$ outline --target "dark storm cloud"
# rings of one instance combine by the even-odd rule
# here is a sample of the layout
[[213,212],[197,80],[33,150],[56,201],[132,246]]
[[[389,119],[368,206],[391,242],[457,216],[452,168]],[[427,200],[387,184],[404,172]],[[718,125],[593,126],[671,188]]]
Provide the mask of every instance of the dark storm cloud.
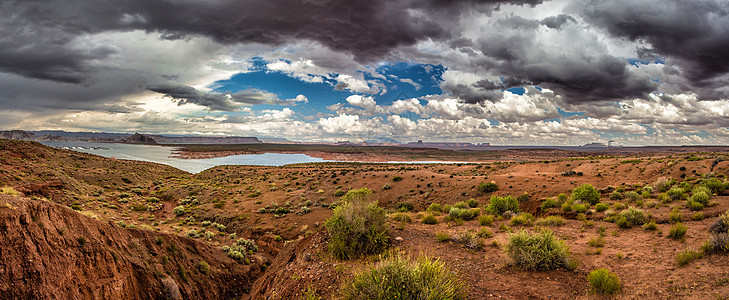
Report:
[[190,86],[171,84],[150,86],[147,90],[162,94],[175,100],[179,105],[190,104],[194,104],[207,107],[212,110],[223,111],[235,111],[246,105],[271,104],[295,104],[279,99],[277,95],[260,90],[252,89],[240,91],[233,94],[202,91]]
[[443,88],[468,103],[499,99],[502,94],[501,90],[517,86],[540,86],[556,91],[567,103],[614,101],[627,98],[645,98],[650,93],[656,90],[658,86],[649,76],[631,71],[628,62],[623,58],[613,56],[605,51],[598,52],[592,39],[576,37],[569,34],[556,35],[557,43],[543,43],[536,37],[541,25],[564,29],[568,21],[575,21],[567,16],[556,16],[554,20],[543,21],[528,19],[515,15],[510,15],[493,21],[494,28],[490,32],[485,32],[474,43],[474,47],[480,50],[482,56],[472,60],[471,64],[483,70],[489,70],[494,74],[505,77],[502,82],[480,81],[470,85],[456,84],[445,84]]
[[559,15],[547,17],[543,19],[540,23],[552,29],[561,29],[566,23],[570,21],[572,22],[576,22],[575,18],[569,15],[563,14],[559,14]]
[[613,35],[633,41],[647,43],[649,48],[642,50],[644,54],[661,56],[673,59],[685,76],[695,87],[698,94],[703,98],[712,99],[729,96],[726,91],[722,92],[719,88],[726,86],[726,78],[722,79],[729,71],[729,2],[712,0],[683,1],[679,0],[654,0],[638,1],[620,0],[618,1],[591,1],[581,2],[576,8],[587,21],[606,30]]
[[[397,47],[411,45],[426,38],[447,38],[447,30],[429,15],[447,14],[457,20],[451,13],[460,13],[460,9],[450,10],[446,8],[468,5],[488,10],[498,9],[501,4],[537,5],[543,0],[480,0],[443,1],[437,0],[422,1],[416,0],[362,0],[348,1],[326,0],[238,0],[190,1],[100,0],[96,1],[68,0],[50,1],[30,0],[14,1],[0,1],[0,33],[6,38],[0,39],[0,70],[29,77],[77,83],[83,81],[89,71],[89,61],[106,57],[114,51],[103,47],[81,49],[73,45],[74,38],[85,34],[109,31],[141,30],[160,33],[163,39],[178,39],[193,35],[209,37],[221,43],[248,43],[281,44],[297,39],[315,40],[332,49],[353,54],[357,60],[369,62],[381,58]],[[410,11],[411,7],[426,11],[423,16],[414,16]]]

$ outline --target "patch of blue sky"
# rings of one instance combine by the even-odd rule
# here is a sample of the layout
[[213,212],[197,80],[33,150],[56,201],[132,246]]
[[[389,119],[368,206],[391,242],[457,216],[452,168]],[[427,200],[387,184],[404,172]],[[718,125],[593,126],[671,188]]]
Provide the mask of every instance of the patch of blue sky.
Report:
[[[276,94],[282,99],[291,99],[301,94],[309,98],[309,103],[304,105],[300,103],[295,111],[305,113],[314,113],[326,111],[326,106],[338,103],[343,103],[347,97],[356,94],[347,90],[338,90],[333,87],[337,83],[331,79],[324,79],[324,82],[307,82],[291,76],[283,72],[270,70],[266,67],[267,62],[260,58],[251,58],[252,67],[247,72],[236,74],[229,79],[215,82],[211,86],[216,92],[233,93],[250,89],[257,89]],[[378,104],[389,104],[393,101],[441,94],[440,84],[445,68],[441,65],[418,64],[401,62],[380,64],[376,69],[377,74],[384,75],[386,79],[367,73],[363,74],[366,80],[375,81],[384,85],[386,93],[369,95],[373,97]],[[256,105],[253,110],[274,109],[281,108],[277,105]],[[329,74],[334,78],[339,74]]]
[[627,61],[630,64],[634,66],[639,67],[642,65],[653,64],[665,64],[665,58],[656,56],[657,57],[641,59],[637,58],[628,58]]

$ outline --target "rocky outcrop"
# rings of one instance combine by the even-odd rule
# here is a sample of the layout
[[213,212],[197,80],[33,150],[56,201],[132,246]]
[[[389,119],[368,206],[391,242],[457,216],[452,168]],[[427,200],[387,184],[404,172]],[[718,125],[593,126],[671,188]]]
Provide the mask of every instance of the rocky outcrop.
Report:
[[60,136],[54,135],[46,134],[37,139],[36,141],[40,141],[57,142],[66,142],[67,140],[67,139]]
[[191,239],[147,230],[128,229],[95,220],[63,206],[44,200],[33,200],[23,197],[0,194],[0,274],[0,299],[239,299],[246,296],[256,278],[262,273],[264,258],[255,255],[250,265],[238,263],[225,255],[221,250]]
[[21,130],[10,130],[6,131],[0,131],[0,138],[10,139],[17,140],[34,140],[36,136],[31,132],[29,132]]
[[125,139],[124,141],[125,143],[136,144],[157,144],[156,140],[151,137],[147,135],[143,135],[138,133],[136,133],[131,136]]

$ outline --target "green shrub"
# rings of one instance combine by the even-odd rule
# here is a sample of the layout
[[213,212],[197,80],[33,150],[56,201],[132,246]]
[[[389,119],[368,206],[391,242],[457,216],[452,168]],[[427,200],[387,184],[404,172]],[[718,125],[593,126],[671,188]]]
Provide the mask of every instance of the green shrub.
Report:
[[587,207],[583,204],[577,204],[573,206],[573,210],[578,213],[585,213],[587,211]]
[[599,203],[595,205],[595,207],[596,211],[601,212],[606,210],[609,209],[609,205],[605,203]]
[[3,186],[5,187],[0,188],[0,194],[5,194],[16,197],[20,195],[20,194],[17,190],[12,187],[8,186]]
[[467,221],[472,220],[479,216],[481,210],[477,208],[473,209],[467,208],[462,208],[452,207],[450,211],[449,212],[449,216],[454,219],[461,219]]
[[175,216],[180,216],[186,214],[187,212],[184,206],[180,205],[182,206],[178,206],[174,208],[173,209],[173,214],[177,215]]
[[622,200],[624,198],[622,193],[616,190],[611,193],[610,192],[609,198],[612,200]]
[[680,252],[676,255],[676,260],[679,266],[683,266],[687,264],[696,259],[703,257],[703,253],[694,250],[688,249]]
[[472,198],[470,199],[466,202],[470,208],[474,208],[478,207],[479,203],[480,202],[476,200]]
[[359,256],[363,254],[377,254],[389,247],[389,234],[385,211],[377,205],[376,201],[369,201],[370,190],[366,188],[349,191],[342,199],[343,203],[335,208],[333,215],[324,223],[330,236],[329,249],[335,256],[341,259],[347,259]]
[[394,176],[392,179],[393,182],[398,182],[403,180],[403,177],[399,176]]
[[591,204],[589,205],[594,205],[598,203],[600,195],[598,191],[590,184],[584,184],[574,190],[571,195],[571,199],[574,201],[579,201],[583,202]]
[[439,242],[445,242],[450,240],[451,239],[450,235],[446,232],[439,232],[437,233],[436,234],[436,240]]
[[530,226],[534,220],[534,218],[531,214],[527,213],[522,213],[520,214],[512,217],[510,221],[510,225],[513,226]]
[[621,283],[619,277],[615,274],[608,270],[604,268],[600,268],[590,272],[588,276],[588,280],[592,287],[592,292],[598,294],[617,294],[621,289]]
[[553,232],[549,230],[544,230],[539,233],[531,233],[523,230],[517,233],[509,234],[509,241],[504,249],[516,267],[526,270],[547,270],[569,266],[569,250],[565,243],[554,236]]
[[601,234],[598,236],[589,240],[588,241],[588,245],[594,247],[599,248],[604,247],[605,243],[605,241]]
[[477,237],[477,235],[470,230],[462,232],[456,236],[455,241],[461,244],[468,249],[472,250],[476,250],[481,249],[484,245],[483,241]]
[[400,212],[409,212],[413,210],[414,208],[413,204],[405,202],[400,202],[402,203],[398,203],[396,207],[396,210]]
[[654,231],[652,230],[657,230],[657,225],[655,221],[651,221],[649,222],[648,222],[643,225],[643,229],[645,230],[649,230]]
[[536,220],[535,224],[539,226],[563,226],[565,223],[564,218],[560,216],[546,216],[548,217],[541,218]]
[[428,212],[438,212],[438,213],[442,212],[442,208],[440,204],[436,203],[432,203],[427,209]]
[[397,213],[392,216],[392,219],[395,221],[403,223],[411,223],[412,221],[411,217],[409,215],[402,213]]
[[541,207],[542,210],[546,210],[552,208],[556,208],[560,206],[559,201],[555,200],[557,199],[548,198],[542,202]]
[[461,209],[465,209],[469,208],[469,205],[464,201],[460,201],[456,203],[451,206],[457,208]]
[[630,227],[643,225],[647,220],[645,215],[642,210],[633,207],[629,207],[628,209],[621,212],[620,213],[616,223],[619,227],[624,228],[630,228]]
[[691,202],[697,202],[705,206],[709,204],[710,196],[709,194],[704,191],[699,191],[693,193],[689,200]]
[[703,209],[704,207],[704,205],[702,203],[690,200],[688,200],[687,203],[687,207],[692,211],[699,211]]
[[637,192],[633,191],[629,191],[628,193],[627,191],[625,195],[628,200],[633,201],[637,201],[642,199],[642,198]]
[[486,183],[480,183],[478,187],[478,191],[482,193],[491,193],[496,191],[499,189],[498,185],[494,182],[490,182]]
[[430,214],[429,214],[424,217],[423,218],[421,222],[424,224],[433,225],[438,224],[438,220],[434,215]]
[[346,193],[346,192],[340,189],[339,189],[335,191],[334,196],[336,197],[340,197],[345,195]]
[[687,231],[687,227],[681,223],[676,223],[676,224],[672,226],[669,232],[669,237],[670,237],[675,240],[679,240],[683,238],[685,235]]
[[716,178],[709,178],[711,179],[706,179],[702,180],[701,185],[702,186],[707,188],[711,190],[712,193],[720,194],[724,192],[726,190],[727,186],[727,185],[718,179]]
[[467,299],[465,281],[460,279],[456,274],[448,269],[442,262],[424,257],[420,258],[416,261],[396,256],[382,260],[375,266],[355,275],[353,280],[342,287],[341,296],[343,300],[374,299],[391,299],[395,300],[402,299],[431,299],[435,300],[446,299]]
[[528,201],[530,198],[531,197],[529,193],[525,192],[517,197],[517,201],[520,203]]
[[502,197],[496,196],[492,196],[490,199],[489,204],[486,206],[485,211],[491,214],[496,215],[500,215],[507,211],[510,211],[515,213],[520,211],[519,208],[519,204],[517,200],[511,196]]
[[491,225],[494,221],[494,219],[492,216],[488,215],[481,215],[479,218],[479,224],[482,226],[487,226]]
[[642,191],[641,196],[644,199],[649,199],[651,196],[650,192],[646,191]]
[[672,223],[677,223],[681,221],[682,219],[682,215],[677,208],[674,208],[670,214],[669,215],[669,222]]
[[672,200],[679,200],[683,198],[685,194],[683,189],[679,187],[674,187],[672,188],[666,192],[669,197],[671,197]]

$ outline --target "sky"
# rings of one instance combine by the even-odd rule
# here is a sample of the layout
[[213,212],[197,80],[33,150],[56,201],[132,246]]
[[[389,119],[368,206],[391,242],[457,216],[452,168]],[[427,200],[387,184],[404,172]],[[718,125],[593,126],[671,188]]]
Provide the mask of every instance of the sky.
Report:
[[363,141],[400,142],[423,141],[490,143],[494,145],[575,145],[612,140],[622,145],[729,145],[729,2],[722,0],[355,0],[112,0],[0,0],[0,129],[49,130],[170,134],[251,136],[307,142]]

